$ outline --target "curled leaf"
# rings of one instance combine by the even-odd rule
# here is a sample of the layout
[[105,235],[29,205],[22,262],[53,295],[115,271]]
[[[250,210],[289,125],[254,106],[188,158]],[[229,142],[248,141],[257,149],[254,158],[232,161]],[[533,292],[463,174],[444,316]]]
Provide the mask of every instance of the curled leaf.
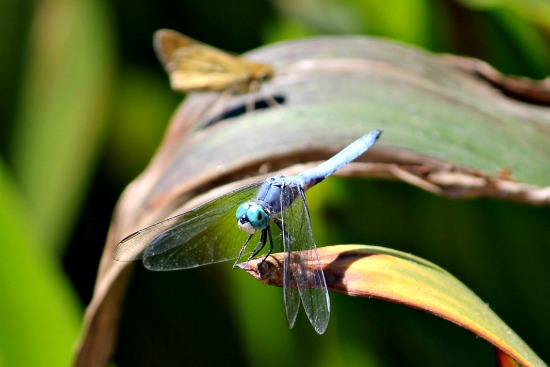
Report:
[[[544,362],[478,297],[456,278],[438,266],[418,257],[398,251],[381,247],[358,245],[338,245],[319,248],[318,252],[328,288],[333,291],[356,297],[377,298],[424,310],[468,329],[489,342],[523,366],[545,366]],[[283,253],[272,254],[259,268],[263,258],[255,259],[239,264],[240,268],[267,285],[282,286],[284,257]]]

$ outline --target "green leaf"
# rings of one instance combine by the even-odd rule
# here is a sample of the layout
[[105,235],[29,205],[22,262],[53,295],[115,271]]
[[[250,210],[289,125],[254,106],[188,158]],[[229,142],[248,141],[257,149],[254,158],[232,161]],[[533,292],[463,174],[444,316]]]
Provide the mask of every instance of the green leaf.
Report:
[[537,24],[547,29],[550,29],[550,4],[545,0],[460,0],[458,1],[472,8],[485,10],[490,9],[505,9],[535,24]]
[[88,0],[70,1],[44,1],[36,8],[35,19],[30,37],[30,50],[21,100],[11,148],[14,171],[33,212],[34,225],[38,227],[45,245],[58,251],[67,239],[82,197],[86,189],[97,155],[106,121],[105,115],[110,87],[109,83],[113,66],[112,36],[104,14],[105,10],[101,2]]
[[7,366],[66,366],[70,364],[81,318],[78,302],[67,281],[58,260],[46,251],[41,240],[30,223],[30,216],[21,193],[16,188],[4,165],[0,161],[0,257],[2,265],[0,269],[0,323],[0,356],[1,364]]

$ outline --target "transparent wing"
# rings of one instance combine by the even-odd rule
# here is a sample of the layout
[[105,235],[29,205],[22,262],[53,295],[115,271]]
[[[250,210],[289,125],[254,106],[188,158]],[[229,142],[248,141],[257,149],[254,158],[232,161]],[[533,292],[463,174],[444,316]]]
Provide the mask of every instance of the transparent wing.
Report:
[[[306,313],[315,330],[320,334],[324,333],[328,324],[330,313],[330,302],[327,287],[318,256],[312,230],[304,192],[298,185],[285,186],[282,195],[298,198],[282,213],[282,225],[284,229],[282,238],[285,254],[284,284],[285,304],[289,324],[292,328],[295,321],[301,299]],[[281,203],[285,201],[282,197]]]
[[237,189],[214,199],[188,212],[170,218],[134,233],[122,240],[116,247],[114,256],[117,261],[129,261],[142,258],[145,267],[151,270],[172,270],[189,268],[236,258],[248,235],[238,228],[235,216],[237,207],[242,203],[253,198],[258,188],[264,182],[258,182]]

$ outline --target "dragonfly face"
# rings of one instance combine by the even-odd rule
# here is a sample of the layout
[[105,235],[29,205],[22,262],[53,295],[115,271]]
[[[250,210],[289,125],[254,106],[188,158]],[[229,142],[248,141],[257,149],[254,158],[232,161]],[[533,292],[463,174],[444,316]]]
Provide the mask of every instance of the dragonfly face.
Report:
[[274,247],[272,233],[271,233],[269,209],[258,200],[253,200],[242,204],[237,208],[236,215],[237,221],[239,228],[248,233],[249,235],[240,252],[234,266],[238,263],[249,242],[257,231],[261,231],[260,240],[252,252],[248,260],[257,255],[265,246],[268,240],[269,242],[269,251],[262,262],[270,255]]
[[269,224],[269,217],[268,210],[258,203],[252,201],[246,202],[240,205],[237,210],[236,215],[239,227],[246,232],[252,234],[259,230],[264,230]]

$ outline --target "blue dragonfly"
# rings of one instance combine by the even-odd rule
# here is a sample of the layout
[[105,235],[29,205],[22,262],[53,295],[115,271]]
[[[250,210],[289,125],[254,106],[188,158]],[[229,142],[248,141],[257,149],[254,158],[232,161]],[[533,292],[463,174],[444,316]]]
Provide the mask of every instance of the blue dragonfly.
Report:
[[320,335],[327,329],[330,312],[330,302],[323,272],[320,265],[306,201],[305,192],[368,150],[378,139],[382,131],[374,130],[355,141],[327,161],[295,176],[273,176],[261,181],[241,187],[207,202],[188,212],[172,217],[127,236],[116,247],[114,257],[120,261],[142,260],[145,267],[150,270],[163,271],[185,269],[235,259],[234,267],[245,253],[249,260],[257,255],[269,244],[269,249],[260,266],[274,249],[275,238],[285,253],[283,276],[284,301],[289,327],[294,325],[301,301],[310,322]]

